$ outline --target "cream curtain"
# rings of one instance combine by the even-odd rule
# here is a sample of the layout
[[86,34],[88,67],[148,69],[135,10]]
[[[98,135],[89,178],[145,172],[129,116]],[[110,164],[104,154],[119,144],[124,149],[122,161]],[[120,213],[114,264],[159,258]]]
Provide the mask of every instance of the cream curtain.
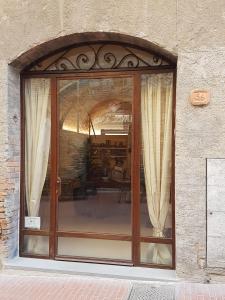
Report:
[[50,145],[50,129],[51,125],[50,106],[50,79],[36,78],[34,79],[27,79],[25,83],[25,180],[26,200],[28,212],[28,216],[36,217],[39,213],[40,201],[47,171]]
[[[163,237],[163,231],[169,207],[170,191],[171,175],[172,121],[172,74],[168,74],[158,74],[144,75],[142,79],[142,88],[141,92],[142,96],[141,103],[142,130],[143,148],[143,159],[145,179],[145,183],[148,209],[150,219],[153,226],[153,236],[158,237]],[[167,245],[153,244],[150,245],[148,255],[151,256],[153,263],[169,264],[171,260],[170,248]]]

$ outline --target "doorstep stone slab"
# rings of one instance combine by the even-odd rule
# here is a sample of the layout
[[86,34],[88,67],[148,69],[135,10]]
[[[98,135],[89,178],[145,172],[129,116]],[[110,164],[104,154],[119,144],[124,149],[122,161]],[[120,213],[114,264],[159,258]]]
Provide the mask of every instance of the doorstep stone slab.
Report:
[[5,261],[4,264],[4,268],[7,269],[33,270],[68,274],[72,274],[101,277],[116,278],[126,279],[147,281],[170,282],[176,282],[176,274],[174,270],[157,269],[137,267],[122,266],[101,264],[87,263],[71,262],[51,260],[18,257],[13,259]]

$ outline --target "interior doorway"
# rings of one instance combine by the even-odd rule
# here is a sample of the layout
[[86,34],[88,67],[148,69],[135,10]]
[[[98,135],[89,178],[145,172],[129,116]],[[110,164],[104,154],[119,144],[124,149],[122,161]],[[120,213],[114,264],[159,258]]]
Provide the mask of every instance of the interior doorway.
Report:
[[[125,48],[129,53],[123,56],[122,45],[95,45],[91,47],[96,57],[91,62],[87,60],[90,50],[87,45],[85,54],[79,54],[80,49],[76,48],[45,59],[40,63],[33,66],[22,75],[22,129],[23,133],[22,148],[24,169],[21,175],[21,216],[20,255],[64,260],[87,261],[103,263],[170,268],[175,268],[174,193],[174,141],[173,137],[174,121],[173,109],[175,100],[175,69],[169,62],[137,49]],[[115,60],[111,57],[114,49]],[[102,53],[105,46],[107,51]]]

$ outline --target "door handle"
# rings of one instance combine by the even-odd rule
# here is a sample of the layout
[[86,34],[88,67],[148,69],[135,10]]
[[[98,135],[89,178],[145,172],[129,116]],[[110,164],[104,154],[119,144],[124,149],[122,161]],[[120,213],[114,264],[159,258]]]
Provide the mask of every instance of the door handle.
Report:
[[56,191],[59,198],[61,195],[61,184],[62,182],[60,177],[57,177],[57,191]]

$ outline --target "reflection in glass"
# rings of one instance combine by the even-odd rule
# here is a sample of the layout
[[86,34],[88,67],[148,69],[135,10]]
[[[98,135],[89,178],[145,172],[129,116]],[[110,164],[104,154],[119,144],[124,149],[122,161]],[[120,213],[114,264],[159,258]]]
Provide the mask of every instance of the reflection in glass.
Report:
[[71,238],[59,237],[58,240],[58,255],[65,255],[86,257],[95,258],[112,259],[131,260],[131,242],[127,241],[104,240],[96,239],[75,238]]
[[140,251],[141,253],[141,263],[152,264],[159,264],[171,266],[172,264],[172,245],[167,244],[145,243],[141,243]]
[[[50,80],[45,78],[33,78],[31,79],[26,79],[25,84],[25,193],[26,199],[25,212],[25,216],[30,217],[40,218],[40,222],[34,223],[26,223],[27,229],[49,229],[49,224],[50,184],[50,146],[51,124],[51,112],[50,89]],[[39,223],[40,226],[36,225]]]
[[86,232],[131,234],[131,142],[132,106],[133,84],[130,78],[107,78],[100,79],[60,80],[58,86],[59,108],[60,112],[59,165],[59,174],[62,184],[58,208],[58,226],[60,230],[69,231],[81,231]]
[[24,253],[28,254],[37,255],[44,255],[48,256],[49,254],[49,237],[47,236],[37,236],[25,235],[24,238]]

